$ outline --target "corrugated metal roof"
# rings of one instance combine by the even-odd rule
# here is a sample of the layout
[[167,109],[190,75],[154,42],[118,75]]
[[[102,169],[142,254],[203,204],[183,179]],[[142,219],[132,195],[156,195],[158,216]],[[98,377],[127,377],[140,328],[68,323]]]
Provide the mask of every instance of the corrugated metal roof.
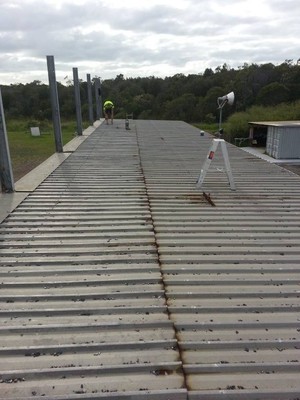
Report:
[[250,155],[230,144],[228,150],[237,190],[231,192],[224,172],[221,152],[217,151],[205,180],[203,190],[197,190],[195,184],[213,138],[182,122],[152,121],[131,121],[131,131],[126,131],[123,122],[117,120],[115,125],[102,125],[55,171],[0,224],[1,322],[1,371],[0,398],[15,399],[137,398],[150,399],[296,399],[300,393],[299,372],[299,308],[300,178],[295,174]]

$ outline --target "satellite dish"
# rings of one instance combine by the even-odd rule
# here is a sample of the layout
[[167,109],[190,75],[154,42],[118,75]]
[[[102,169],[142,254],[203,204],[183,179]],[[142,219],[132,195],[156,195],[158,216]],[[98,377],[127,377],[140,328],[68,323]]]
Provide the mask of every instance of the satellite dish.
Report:
[[217,100],[219,108],[222,108],[227,102],[230,105],[232,105],[234,101],[235,97],[234,92],[231,92],[226,95],[218,98]]

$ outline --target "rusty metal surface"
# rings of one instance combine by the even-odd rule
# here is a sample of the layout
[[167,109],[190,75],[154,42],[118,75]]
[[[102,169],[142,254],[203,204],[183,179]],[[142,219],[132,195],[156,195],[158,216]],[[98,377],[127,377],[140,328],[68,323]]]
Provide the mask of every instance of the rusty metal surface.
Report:
[[252,156],[228,144],[229,156],[237,190],[231,192],[224,172],[221,154],[217,152],[205,180],[203,190],[197,190],[195,184],[212,139],[210,135],[201,136],[198,130],[182,122],[152,121],[132,121],[130,131],[119,120],[112,126],[102,125],[58,168],[0,224],[0,321],[0,398],[5,399],[134,399],[190,400],[199,399],[297,399],[300,392],[299,337],[300,179],[297,175]]

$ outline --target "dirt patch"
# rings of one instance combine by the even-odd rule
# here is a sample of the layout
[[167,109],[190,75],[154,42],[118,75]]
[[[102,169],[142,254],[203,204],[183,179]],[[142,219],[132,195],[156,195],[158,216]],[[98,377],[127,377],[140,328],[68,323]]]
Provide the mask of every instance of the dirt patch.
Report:
[[14,181],[16,182],[28,173],[35,168],[40,165],[43,160],[34,160],[36,161],[31,161],[25,162],[21,165],[16,165],[18,166],[13,167],[13,173]]

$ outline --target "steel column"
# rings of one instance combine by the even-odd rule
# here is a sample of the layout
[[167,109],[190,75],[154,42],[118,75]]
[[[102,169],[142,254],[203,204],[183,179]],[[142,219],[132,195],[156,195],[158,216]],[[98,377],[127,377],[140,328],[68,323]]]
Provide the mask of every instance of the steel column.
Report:
[[76,116],[77,126],[77,135],[82,135],[83,130],[82,127],[82,121],[81,108],[80,93],[80,89],[78,75],[78,68],[73,68],[74,89],[75,93]]
[[87,74],[87,87],[88,101],[89,119],[90,124],[92,125],[94,121],[93,112],[92,92],[92,90],[91,78],[90,74]]
[[95,81],[95,90],[96,108],[96,115],[97,119],[100,119],[102,116],[102,104],[101,87],[100,78],[96,78]]
[[54,60],[54,56],[47,56],[47,62],[49,82],[50,92],[52,111],[52,117],[54,132],[55,140],[56,152],[63,152],[63,145],[61,128],[60,113],[58,95],[56,78]]
[[0,88],[0,180],[2,191],[9,192],[14,192],[14,182],[12,169],[9,149],[7,135],[5,119],[2,99],[1,90]]

